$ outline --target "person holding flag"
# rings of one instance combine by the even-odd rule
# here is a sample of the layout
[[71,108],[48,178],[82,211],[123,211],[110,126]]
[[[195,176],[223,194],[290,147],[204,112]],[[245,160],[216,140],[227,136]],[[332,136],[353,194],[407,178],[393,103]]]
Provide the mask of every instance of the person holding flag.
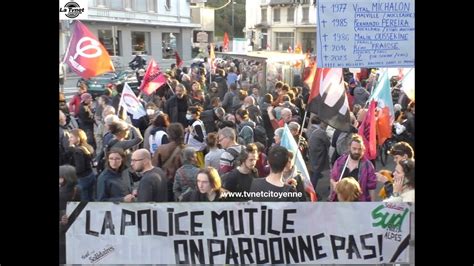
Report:
[[301,178],[303,182],[304,187],[304,191],[308,194],[310,198],[313,202],[317,201],[317,197],[316,194],[315,189],[310,179],[310,176],[306,167],[306,164],[303,158],[296,142],[288,126],[285,123],[280,141],[280,146],[284,147],[293,153],[292,161],[294,164],[295,171],[301,172]]
[[155,61],[154,59],[151,59],[144,76],[141,84],[140,89],[144,94],[149,96],[163,85],[166,84],[167,80],[165,76],[161,71],[158,65]]
[[355,134],[350,143],[349,153],[341,155],[335,162],[331,171],[330,183],[332,190],[331,189],[330,201],[338,201],[335,187],[341,179],[345,177],[353,177],[359,182],[362,192],[358,200],[362,202],[375,200],[375,191],[377,184],[377,180],[374,167],[372,163],[368,159],[364,157],[365,149],[364,141],[360,135]]
[[119,104],[119,106],[123,107],[126,112],[132,115],[133,119],[138,119],[147,114],[144,107],[141,102],[129,86],[128,83],[125,83],[121,96]]

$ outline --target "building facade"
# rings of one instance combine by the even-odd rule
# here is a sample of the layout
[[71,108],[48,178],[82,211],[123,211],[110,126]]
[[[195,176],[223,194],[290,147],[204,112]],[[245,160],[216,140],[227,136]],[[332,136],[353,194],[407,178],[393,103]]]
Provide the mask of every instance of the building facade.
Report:
[[290,47],[293,51],[299,44],[303,52],[309,51],[315,54],[316,50],[316,8],[312,0],[261,0],[259,1],[246,1],[246,25],[247,37],[253,41],[255,50],[266,49],[278,51],[287,51]]
[[[183,60],[191,60],[193,30],[201,25],[192,23],[189,0],[88,0],[88,19],[81,20],[104,46],[112,57],[117,69],[126,67],[136,54],[143,54],[147,59],[152,58],[158,61],[175,61],[174,51],[178,52]],[[70,37],[70,21],[60,21],[60,55],[65,53]]]
[[215,15],[214,14],[215,12],[213,8],[207,8],[203,5],[201,6],[191,7],[191,13],[192,23],[199,24],[199,28],[194,29],[193,34],[193,40],[194,46],[198,46],[203,45],[206,47],[208,43],[213,42],[214,38],[215,26],[214,19]]

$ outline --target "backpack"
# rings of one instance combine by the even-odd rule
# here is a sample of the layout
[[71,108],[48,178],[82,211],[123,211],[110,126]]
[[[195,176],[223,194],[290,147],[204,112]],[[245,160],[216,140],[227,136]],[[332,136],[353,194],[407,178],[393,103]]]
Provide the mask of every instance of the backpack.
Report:
[[237,161],[236,163],[236,159],[239,157],[240,153],[236,150],[230,147],[228,148],[226,148],[225,151],[226,151],[230,154],[231,154],[233,158],[230,162],[230,165],[233,167],[231,168],[235,168],[239,165]]
[[268,145],[268,137],[265,128],[261,125],[255,125],[257,126],[253,129],[254,131],[254,142],[259,142],[266,146]]
[[[252,127],[248,125],[246,125],[239,131],[238,141],[237,141],[239,144],[246,145],[254,142],[254,131]],[[245,136],[245,132],[250,132],[252,133],[247,133]]]
[[336,144],[336,152],[340,155],[347,153],[349,149],[349,145],[351,141],[354,134],[355,133],[341,132],[339,136],[338,137]]

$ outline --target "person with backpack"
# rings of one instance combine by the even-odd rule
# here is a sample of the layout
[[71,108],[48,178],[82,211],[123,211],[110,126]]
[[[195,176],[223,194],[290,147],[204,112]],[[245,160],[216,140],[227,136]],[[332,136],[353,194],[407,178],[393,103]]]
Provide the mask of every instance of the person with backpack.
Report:
[[351,123],[349,132],[344,132],[338,129],[335,129],[331,142],[331,146],[334,147],[334,151],[331,158],[331,164],[332,166],[339,156],[348,152],[351,140],[354,134],[357,134],[358,121],[353,113],[350,113],[350,121]]
[[[236,160],[238,160],[240,165],[228,172],[222,176],[222,187],[231,192],[249,192],[251,186],[254,179],[258,178],[258,172],[256,168],[255,168],[258,157],[258,150],[256,145],[252,143],[245,146],[241,148],[241,151]],[[237,198],[228,197],[228,201],[246,201],[250,198],[243,195]]]
[[[284,147],[280,146],[276,146],[271,148],[268,154],[268,160],[270,167],[270,173],[267,177],[255,179],[252,183],[250,190],[253,195],[250,199],[256,202],[262,202],[289,201],[294,202],[299,201],[297,190],[291,185],[286,184],[283,180],[283,173],[290,160],[289,151]],[[270,194],[270,192],[278,192],[276,193]]]
[[177,169],[183,165],[180,154],[185,147],[184,143],[184,131],[183,127],[181,123],[171,123],[167,128],[167,132],[169,139],[169,143],[159,146],[155,152],[152,158],[152,165],[159,167],[164,171],[167,179],[168,185],[168,201],[174,201],[173,185],[175,176]]
[[245,145],[249,144],[254,142],[254,130],[256,125],[255,122],[249,119],[249,114],[247,110],[245,109],[238,109],[235,116],[236,118],[237,123],[238,139],[238,143]]
[[195,148],[191,147],[187,147],[182,150],[181,157],[183,164],[180,168],[177,169],[174,180],[173,189],[174,196],[176,201],[181,201],[184,195],[189,192],[196,189],[197,174],[199,170],[197,166],[197,156]]
[[219,174],[222,175],[230,171],[240,164],[238,160],[236,160],[238,156],[243,148],[243,145],[238,144],[236,141],[236,134],[234,129],[229,127],[225,127],[220,129],[218,133],[218,142],[224,150],[220,157]]

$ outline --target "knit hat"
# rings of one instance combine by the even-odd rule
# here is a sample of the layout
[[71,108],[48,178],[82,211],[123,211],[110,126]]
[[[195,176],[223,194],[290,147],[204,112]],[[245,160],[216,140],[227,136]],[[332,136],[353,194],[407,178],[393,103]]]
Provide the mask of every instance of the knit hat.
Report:
[[81,102],[84,102],[85,100],[92,99],[92,98],[91,94],[87,93],[83,93],[81,96]]

